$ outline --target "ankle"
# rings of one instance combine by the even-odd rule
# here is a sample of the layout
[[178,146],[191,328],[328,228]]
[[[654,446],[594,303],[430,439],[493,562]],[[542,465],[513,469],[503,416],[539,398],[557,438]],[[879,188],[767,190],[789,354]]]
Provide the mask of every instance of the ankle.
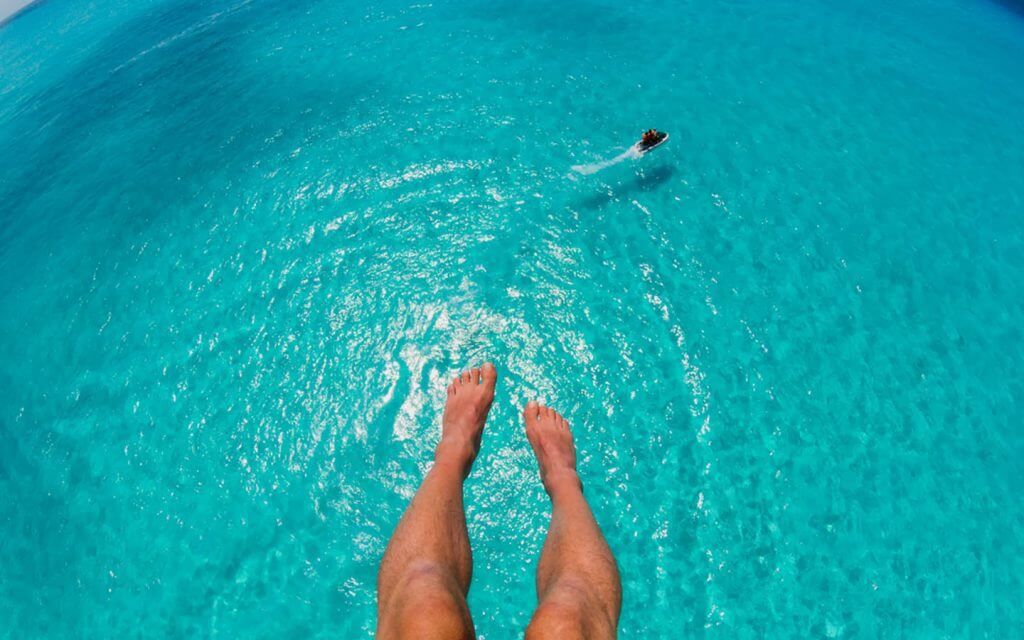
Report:
[[549,496],[553,499],[558,495],[570,493],[582,493],[582,483],[577,472],[574,468],[566,467],[564,468],[550,470],[546,472],[543,478],[543,484]]
[[446,436],[439,442],[435,450],[435,467],[449,467],[457,469],[465,476],[468,474],[477,453],[476,447],[470,441],[453,436]]

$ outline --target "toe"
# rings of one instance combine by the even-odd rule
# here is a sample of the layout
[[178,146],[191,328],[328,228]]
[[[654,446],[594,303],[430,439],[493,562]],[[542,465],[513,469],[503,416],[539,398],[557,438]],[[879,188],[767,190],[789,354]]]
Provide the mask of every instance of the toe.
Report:
[[529,401],[526,405],[523,412],[524,418],[527,422],[528,425],[535,421],[538,417],[539,405],[534,401]]
[[479,384],[481,377],[481,369],[475,368],[470,372],[471,380],[471,384]]
[[492,363],[488,362],[481,367],[481,376],[483,384],[493,390],[495,385],[497,376],[495,367]]
[[461,380],[463,384],[469,384],[471,381],[471,373],[470,371],[466,371],[461,374]]

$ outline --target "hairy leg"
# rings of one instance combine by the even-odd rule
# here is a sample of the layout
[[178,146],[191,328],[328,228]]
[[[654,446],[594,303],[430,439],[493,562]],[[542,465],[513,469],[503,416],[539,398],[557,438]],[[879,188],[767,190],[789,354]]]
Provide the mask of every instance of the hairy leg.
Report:
[[472,571],[472,561],[463,508],[463,484],[479,449],[483,427],[494,396],[496,372],[490,363],[457,376],[449,387],[440,441],[435,452],[435,462],[397,526],[385,552],[378,574],[378,639],[459,640],[474,638],[474,628],[466,602]]
[[621,606],[621,583],[616,563],[586,500],[576,471],[575,448],[568,422],[554,410],[530,402],[524,412],[527,435],[538,461],[543,484],[552,501],[552,519],[542,551],[537,572],[538,607],[526,632],[526,640],[535,640],[584,638],[590,640],[615,638]]

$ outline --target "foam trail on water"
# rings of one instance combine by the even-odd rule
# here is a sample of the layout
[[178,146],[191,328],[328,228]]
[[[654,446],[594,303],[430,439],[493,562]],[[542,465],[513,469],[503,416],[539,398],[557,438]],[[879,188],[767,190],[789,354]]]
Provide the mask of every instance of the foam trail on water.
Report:
[[639,158],[641,155],[635,144],[624,152],[608,160],[594,163],[572,166],[573,170],[586,175],[592,174],[614,165],[618,164],[628,159],[632,159]]

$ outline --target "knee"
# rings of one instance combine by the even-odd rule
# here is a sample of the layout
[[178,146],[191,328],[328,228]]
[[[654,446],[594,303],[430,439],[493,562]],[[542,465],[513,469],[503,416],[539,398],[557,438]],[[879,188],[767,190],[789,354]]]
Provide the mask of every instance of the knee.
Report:
[[545,593],[526,632],[526,640],[569,639],[610,640],[616,637],[620,600],[615,589],[596,589],[593,582],[572,577],[560,580]]
[[474,638],[474,630],[465,599],[453,578],[434,565],[416,565],[408,569],[386,610],[381,613],[379,638],[439,640],[460,640]]
[[566,640],[587,638],[586,628],[583,609],[577,605],[559,602],[540,603],[526,631],[525,640]]
[[454,608],[441,606],[433,609],[431,604],[427,603],[421,608],[405,611],[400,617],[396,626],[397,632],[395,637],[399,640],[472,640],[475,636],[473,626],[467,615]]

